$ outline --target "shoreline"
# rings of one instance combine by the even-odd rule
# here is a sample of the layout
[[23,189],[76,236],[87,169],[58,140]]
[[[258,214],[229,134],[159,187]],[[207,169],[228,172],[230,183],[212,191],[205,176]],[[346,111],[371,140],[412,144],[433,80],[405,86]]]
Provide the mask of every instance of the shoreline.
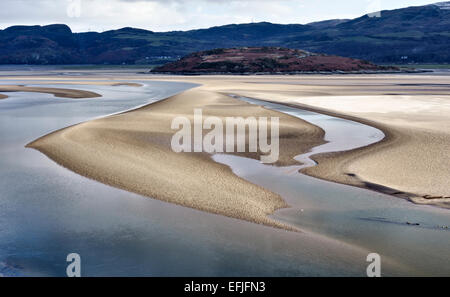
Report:
[[140,73],[138,74],[157,75],[184,76],[200,77],[205,76],[244,76],[284,76],[307,75],[366,75],[389,74],[411,74],[430,73],[434,72],[433,70],[423,69],[403,69],[398,71],[392,70],[377,70],[373,71],[369,70],[355,71],[311,71],[289,72],[250,72],[246,73],[220,72],[207,72],[209,73],[201,72],[152,72],[152,71]]
[[[183,158],[167,150],[170,135],[168,118],[178,115],[189,115],[194,107],[211,108],[207,115],[224,116],[224,112],[236,111],[238,116],[257,115],[262,109],[251,108],[239,100],[223,95],[229,93],[285,105],[351,120],[380,129],[385,133],[385,138],[378,143],[351,151],[330,153],[312,156],[319,165],[305,169],[302,173],[329,181],[372,190],[406,199],[418,204],[431,204],[446,208],[446,199],[430,199],[424,196],[425,203],[415,194],[368,181],[345,169],[348,164],[365,156],[404,144],[408,135],[398,130],[370,119],[366,119],[296,102],[292,103],[283,102],[281,95],[277,97],[279,86],[261,85],[250,86],[248,82],[236,78],[218,82],[213,78],[200,80],[174,77],[150,77],[149,80],[190,82],[201,85],[177,95],[132,111],[62,129],[38,139],[26,146],[40,151],[59,164],[83,176],[94,179],[103,183],[152,198],[201,210],[287,230],[288,228],[268,219],[267,215],[279,209],[288,207],[281,197],[254,185],[235,176],[228,167],[224,168],[211,160],[210,154],[192,154]],[[294,157],[323,142],[323,132],[316,129],[315,137],[307,133],[298,138],[303,141],[301,152],[298,144],[292,143],[280,146],[288,149],[278,166],[295,164]],[[122,172],[119,168],[133,168],[134,165],[143,176],[150,174],[150,179],[137,182]],[[223,204],[223,199],[235,199],[226,192],[237,184],[242,188],[238,191],[241,198],[232,202],[237,209],[230,210],[228,203]],[[197,184],[188,173],[198,166],[202,167],[192,175],[202,176],[204,183],[196,188],[202,188],[203,194],[193,192],[191,188]],[[252,213],[252,208],[247,203],[241,204],[247,198],[253,199],[259,195],[266,197],[265,203],[254,201],[262,212]],[[160,166],[163,159],[172,163],[168,168],[161,169],[158,175],[149,172],[142,162],[146,160],[147,167]],[[132,167],[124,157],[132,153],[137,155]],[[146,150],[159,154],[160,158],[144,156]],[[216,190],[212,191],[211,186],[224,187],[217,196]],[[306,122],[301,125],[297,122],[296,127],[313,126]],[[234,154],[240,156],[253,158],[258,155]],[[190,169],[180,170],[180,164],[184,163]],[[102,154],[111,156],[101,163]],[[268,96],[275,96],[273,101],[262,99]],[[296,85],[282,85],[286,88],[294,89]],[[144,135],[152,141],[141,142]],[[199,195],[208,200],[199,203]],[[154,184],[160,185],[161,190],[154,190]],[[87,148],[93,143],[98,148],[94,149]],[[215,176],[219,180],[209,180],[210,176]],[[275,84],[281,82],[276,78],[272,78]],[[251,95],[254,90],[258,91],[257,96]],[[93,171],[88,172],[92,166],[96,167]],[[117,165],[116,172],[111,172]],[[215,202],[209,200],[214,196]],[[148,184],[149,180],[156,183]],[[219,203],[219,207],[213,203]]]
[[[42,93],[51,94],[59,98],[81,99],[92,98],[97,98],[102,96],[93,92],[75,89],[54,88],[42,87],[30,87],[19,85],[0,85],[0,92],[21,92]],[[1,99],[5,99],[7,96],[4,98],[0,98]]]
[[[240,76],[228,77],[223,76],[219,82],[217,77],[198,77],[188,76],[183,78],[162,76],[154,79],[162,79],[170,81],[188,81],[207,85],[209,89],[224,93],[229,93],[279,104],[291,104],[295,107],[355,121],[360,123],[369,125],[385,132],[386,138],[376,145],[345,152],[314,156],[314,160],[321,164],[303,171],[308,175],[335,182],[367,189],[405,199],[416,204],[436,206],[442,208],[450,208],[450,194],[445,186],[450,163],[445,155],[449,135],[442,128],[450,125],[444,108],[448,105],[448,76],[398,76],[353,77],[338,76],[335,81],[327,82],[325,77],[291,77],[285,76],[259,77],[253,76],[241,81]],[[331,101],[321,100],[322,96],[333,96]],[[387,102],[383,106],[377,102],[383,98]],[[342,172],[335,170],[339,166]],[[344,105],[340,106],[341,99]],[[355,102],[350,105],[346,102]]]
[[[55,96],[59,98],[80,99],[98,98],[103,96],[94,92],[76,89],[59,88],[41,87],[28,87],[25,85],[0,85],[0,100],[8,98],[8,95],[1,94],[1,92],[26,92],[37,93],[50,94]],[[139,83],[117,82],[112,83],[110,82],[90,82],[84,84],[93,85],[118,86],[143,87],[143,85]],[[64,82],[64,84],[74,84],[78,84],[75,82]],[[59,82],[51,82],[54,84],[63,83]]]
[[[356,273],[365,273],[364,259],[370,251],[357,243],[340,239],[298,226],[303,232],[288,232],[276,228],[259,225],[191,209],[136,195],[83,177],[58,165],[44,155],[34,150],[22,149],[26,141],[16,142],[15,147],[20,155],[9,149],[4,164],[16,165],[25,176],[48,177],[50,182],[46,187],[41,178],[30,178],[29,183],[12,183],[11,187],[17,187],[9,195],[12,202],[23,201],[23,224],[34,231],[44,217],[50,232],[63,237],[80,231],[80,225],[102,232],[106,229],[113,231],[106,237],[102,236],[97,242],[97,233],[89,233],[85,247],[80,253],[87,253],[100,245],[108,249],[108,243],[113,242],[114,251],[126,259],[137,242],[145,238],[147,246],[154,247],[155,240],[163,239],[161,247],[175,246],[191,260],[194,256],[191,251],[198,251],[200,263],[206,257],[217,258],[212,254],[205,254],[202,247],[212,250],[219,250],[232,258],[236,256],[235,251],[238,246],[247,260],[249,254],[258,255],[257,261],[252,261],[248,264],[253,270],[267,254],[267,266],[258,269],[263,271],[277,267],[286,267],[287,263],[293,263],[303,271],[319,271],[314,267],[321,267],[325,260],[329,263],[330,254],[334,260],[330,267],[343,267],[342,271],[349,273],[355,269]],[[409,267],[408,262],[389,257],[389,251],[384,254],[384,273],[415,273],[414,267]],[[162,255],[159,251],[140,250],[135,258],[155,258],[147,255]],[[5,242],[15,241],[26,247],[30,244],[18,234],[13,234],[14,237],[6,237]],[[73,107],[62,115],[58,113],[60,118],[72,115],[76,117],[83,114]],[[22,194],[42,187],[46,188],[35,195],[37,199],[30,199]],[[102,105],[102,101],[75,101],[73,105]],[[43,248],[37,244],[39,250],[48,254],[59,251],[57,246],[46,249],[45,243]],[[285,262],[276,266],[271,255],[282,255]],[[120,101],[131,103],[125,88],[121,88],[117,94],[125,94]],[[312,270],[302,268],[312,252],[316,259],[308,265]],[[269,237],[271,242],[282,243],[269,249],[263,248]],[[52,116],[53,109],[45,107],[38,114]],[[55,217],[60,217],[61,213],[69,215],[69,219],[64,215],[63,224],[55,224]],[[41,209],[36,216],[29,217],[25,216],[31,209]],[[196,239],[193,248],[190,240],[179,241],[180,235]],[[46,133],[39,128],[33,129],[35,138]],[[128,230],[142,231],[134,237],[130,240]],[[38,118],[33,118],[34,122],[27,122],[30,128],[41,122]],[[63,127],[62,123],[54,122],[50,131]],[[14,223],[14,214],[6,213],[6,219]],[[30,161],[39,161],[39,166],[24,162],[28,159],[31,155]],[[23,130],[22,126],[11,125],[12,131]],[[387,263],[396,264],[402,268],[390,269]],[[132,249],[122,249],[124,240]],[[51,100],[51,105],[58,107],[58,100]],[[42,217],[42,212],[56,215]],[[7,133],[11,140],[15,137],[13,133]],[[162,260],[170,262],[170,254]],[[251,244],[253,249],[242,251]],[[140,94],[147,94],[146,90],[139,90]],[[273,254],[274,249],[284,252]],[[39,231],[36,240],[41,240]],[[106,254],[104,263],[109,263]],[[103,263],[103,258],[99,258],[98,263]],[[178,271],[175,262],[174,273]],[[61,192],[53,192],[56,187]],[[298,193],[298,197],[302,198],[303,194]],[[70,249],[70,239],[67,245]],[[34,96],[22,94],[26,97]],[[4,171],[8,172],[7,165]],[[214,246],[209,245],[214,241]],[[18,257],[23,257],[19,252]]]
[[349,120],[374,127],[382,131],[386,135],[383,139],[373,144],[348,151],[339,151],[328,153],[324,153],[312,155],[311,159],[317,163],[317,165],[301,169],[300,173],[323,180],[356,187],[369,190],[399,198],[405,199],[413,203],[420,205],[430,205],[446,209],[450,209],[450,205],[443,204],[443,202],[450,202],[450,197],[434,197],[430,195],[424,196],[413,193],[405,192],[379,184],[372,183],[359,178],[355,175],[350,174],[346,174],[342,171],[337,170],[332,176],[324,176],[324,172],[318,172],[314,168],[334,158],[342,158],[344,163],[351,158],[356,158],[361,154],[367,154],[375,150],[379,150],[398,142],[406,136],[398,133],[387,126],[373,121],[349,115],[346,115],[319,108],[315,108],[307,105],[284,103],[274,101],[257,99],[261,101],[269,102],[318,113]]
[[[280,116],[280,142],[286,145],[281,145],[279,165],[288,165],[297,163],[293,157],[323,142],[323,130],[299,119],[240,101],[221,94],[201,90],[197,87],[182,93],[131,111],[83,123],[62,129],[41,137],[30,143],[25,147],[36,149],[60,165],[88,178],[119,188],[155,199],[216,214],[291,231],[300,232],[295,228],[267,217],[277,210],[289,207],[280,196],[236,176],[228,166],[216,163],[208,153],[189,153],[175,154],[168,146],[173,131],[166,130],[170,125],[166,112],[188,115],[195,105],[200,105],[205,115],[230,116],[237,112],[240,117],[245,105],[245,113],[249,115]],[[153,142],[141,141],[142,129],[150,129],[145,133]],[[308,143],[298,143],[297,139],[303,138],[307,134]],[[243,154],[247,157],[259,159],[259,154]],[[123,172],[123,166],[131,172]],[[123,126],[128,126],[125,133]]]

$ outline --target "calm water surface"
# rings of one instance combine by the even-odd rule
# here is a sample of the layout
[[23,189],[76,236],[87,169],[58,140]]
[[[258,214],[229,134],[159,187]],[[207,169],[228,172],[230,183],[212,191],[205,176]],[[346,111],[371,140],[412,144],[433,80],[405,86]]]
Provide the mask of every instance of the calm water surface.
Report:
[[[0,274],[8,276],[65,276],[67,253],[80,253],[82,261],[82,275],[87,276],[283,276],[365,275],[365,257],[368,252],[377,252],[398,262],[398,266],[385,265],[382,272],[387,275],[420,274],[449,274],[449,252],[449,233],[434,226],[450,223],[446,212],[435,208],[418,207],[401,200],[359,189],[325,182],[295,173],[292,169],[267,167],[248,159],[216,156],[220,162],[228,164],[241,176],[281,194],[294,207],[276,213],[273,217],[301,227],[306,233],[297,234],[235,220],[169,204],[116,189],[82,177],[57,165],[39,152],[24,148],[26,144],[52,131],[87,120],[118,112],[168,97],[193,86],[181,83],[143,82],[142,88],[123,86],[117,87],[84,85],[81,80],[79,85],[53,85],[53,87],[79,88],[100,93],[103,98],[75,100],[56,98],[51,95],[27,93],[9,93],[10,98],[0,101],[0,267]],[[421,222],[421,227],[405,226],[405,221]],[[377,131],[372,131],[372,142],[380,136]],[[11,81],[0,82],[12,85]]]
[[[235,173],[243,178],[279,194],[293,207],[276,212],[272,217],[306,230],[318,233],[363,247],[395,260],[410,267],[410,272],[425,275],[450,275],[450,231],[441,227],[450,225],[449,211],[432,207],[415,205],[407,201],[370,191],[324,181],[297,173],[302,168],[316,165],[309,157],[315,154],[338,151],[344,151],[373,144],[385,138],[383,132],[375,128],[356,122],[298,109],[248,98],[240,97],[241,100],[260,105],[303,119],[320,127],[326,132],[325,139],[328,143],[316,147],[307,153],[295,158],[305,165],[280,168],[264,165],[257,161],[229,155],[214,155],[215,160],[231,167]],[[420,224],[415,226],[410,224]]]

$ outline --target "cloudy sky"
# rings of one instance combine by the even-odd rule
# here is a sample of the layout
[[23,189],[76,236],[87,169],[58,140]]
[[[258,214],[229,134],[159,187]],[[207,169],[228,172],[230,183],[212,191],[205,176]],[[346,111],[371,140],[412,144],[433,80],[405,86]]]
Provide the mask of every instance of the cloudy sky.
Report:
[[267,21],[275,23],[306,23],[314,21],[337,18],[352,18],[383,9],[392,9],[415,5],[422,5],[432,3],[437,1],[415,0],[299,0],[1,0],[0,17],[0,29],[16,24],[27,25],[61,23],[68,24],[74,32],[87,31],[102,31],[131,26],[155,31],[186,30],[196,28],[205,28],[213,26],[234,23],[243,23]]

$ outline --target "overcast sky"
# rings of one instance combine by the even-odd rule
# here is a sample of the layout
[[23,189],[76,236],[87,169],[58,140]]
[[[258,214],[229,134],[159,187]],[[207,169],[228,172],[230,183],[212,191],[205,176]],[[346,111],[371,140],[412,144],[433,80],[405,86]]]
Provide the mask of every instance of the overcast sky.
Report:
[[233,23],[244,23],[265,21],[284,24],[291,23],[303,24],[315,21],[338,18],[352,18],[383,9],[391,9],[433,3],[437,1],[414,0],[270,0],[124,0],[0,0],[0,28],[5,28],[12,25],[26,25],[62,23],[69,25],[74,32],[89,31],[102,31],[127,27],[134,27],[157,31],[184,30],[208,27]]

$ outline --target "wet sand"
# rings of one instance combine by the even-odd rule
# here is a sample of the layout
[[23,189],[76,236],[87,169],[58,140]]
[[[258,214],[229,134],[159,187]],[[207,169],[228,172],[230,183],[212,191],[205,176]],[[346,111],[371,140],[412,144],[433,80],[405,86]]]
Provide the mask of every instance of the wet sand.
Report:
[[448,154],[448,143],[450,143],[450,95],[450,76],[426,75],[385,75],[367,76],[284,76],[240,77],[185,77],[181,79],[204,84],[208,89],[220,92],[229,92],[239,95],[288,105],[353,120],[379,128],[386,134],[386,138],[381,142],[368,147],[347,152],[339,152],[313,156],[320,165],[302,170],[306,174],[326,180],[365,188],[407,199],[415,203],[450,208],[450,189],[448,181],[450,176],[450,158]]
[[[53,94],[55,97],[64,98],[78,99],[95,98],[101,97],[101,95],[94,92],[87,91],[83,90],[62,88],[37,87],[35,86],[31,87],[23,85],[0,85],[0,92],[27,92],[42,93]],[[142,85],[138,83],[116,82],[88,81],[90,82],[83,82],[83,84],[89,85],[120,86],[141,87]],[[80,82],[72,81],[57,80],[55,81],[49,81],[45,83],[50,84],[60,84],[71,85],[80,84]],[[0,93],[0,99],[5,99],[9,97]],[[36,83],[34,79],[28,78],[31,82]],[[37,80],[38,83],[41,80]]]
[[16,85],[0,85],[0,92],[24,92],[43,93],[52,94],[56,97],[65,98],[77,99],[88,98],[96,98],[102,96],[93,92],[81,90],[74,89],[52,88],[31,87]]
[[[208,153],[174,153],[171,148],[171,139],[175,131],[171,129],[171,121],[178,116],[192,117],[194,108],[202,108],[204,116],[215,116],[223,119],[229,116],[280,117],[280,157],[277,165],[282,166],[296,164],[294,157],[323,142],[323,130],[297,118],[249,104],[219,93],[207,91],[200,87],[170,98],[133,111],[85,123],[64,129],[43,137],[27,146],[39,150],[58,163],[82,175],[116,187],[164,201],[208,212],[289,230],[295,229],[267,217],[277,210],[288,206],[280,196],[237,177],[228,167],[214,162]],[[260,159],[260,153],[243,154],[251,158]]]
[[[318,167],[331,166],[320,172],[321,178],[327,179],[328,170],[361,160],[357,153],[375,148],[377,155],[404,142],[406,150],[412,143],[395,137],[416,133],[417,129],[426,129],[425,135],[417,134],[422,140],[439,127],[444,131],[449,120],[445,118],[446,107],[445,84],[428,78],[391,76],[349,77],[174,77],[122,76],[115,81],[178,80],[205,84],[200,87],[147,107],[70,127],[38,140],[42,146],[40,150],[57,162],[76,172],[110,185],[152,197],[149,189],[173,197],[178,197],[181,201],[158,199],[190,207],[179,207],[109,187],[79,176],[53,163],[37,152],[23,148],[24,156],[36,156],[43,163],[36,163],[11,152],[4,168],[23,165],[24,173],[34,172],[36,186],[27,174],[27,183],[21,184],[19,175],[4,170],[9,179],[2,178],[6,191],[17,181],[16,189],[11,191],[11,202],[22,200],[22,206],[12,204],[15,209],[23,211],[19,216],[5,207],[4,218],[14,226],[30,226],[30,233],[14,232],[15,240],[7,236],[2,242],[22,241],[25,257],[29,258],[27,247],[38,248],[39,254],[46,255],[60,251],[65,241],[59,240],[52,253],[47,253],[47,237],[64,238],[69,234],[81,234],[81,238],[68,237],[67,247],[85,253],[95,253],[97,269],[89,275],[105,275],[116,269],[108,265],[112,256],[125,261],[120,263],[127,275],[141,275],[144,268],[163,267],[158,272],[164,276],[173,259],[173,275],[211,275],[210,267],[229,268],[235,274],[241,264],[265,275],[298,275],[292,271],[301,271],[306,275],[365,275],[365,257],[370,252],[379,252],[383,258],[383,275],[444,275],[448,272],[440,265],[448,260],[447,250],[448,242],[447,231],[436,226],[448,225],[446,210],[419,206],[397,199],[351,187],[325,182],[279,168],[270,167],[281,174],[264,176],[271,186],[261,185],[244,175],[240,180],[227,166],[213,162],[207,154],[189,154],[182,158],[168,152],[167,117],[192,114],[193,106],[201,106],[210,113],[254,114],[247,105],[224,94],[240,94],[310,109],[359,121],[382,129],[388,137],[379,144],[349,153],[335,153],[325,156]],[[323,132],[305,123],[295,121],[286,126],[299,133],[294,135],[297,142],[285,142],[280,165],[290,165],[293,157],[323,142]],[[51,77],[56,83],[77,85],[105,83],[106,77],[74,77],[68,78]],[[281,209],[261,224],[287,229],[281,222],[301,228],[302,232],[287,232],[225,217],[232,213],[231,217],[248,221],[259,220],[276,208]],[[95,100],[50,100],[58,106],[86,103],[85,109],[72,108],[76,113],[87,114],[95,104],[103,106],[103,99]],[[412,158],[401,156],[411,164],[418,155],[430,160],[430,147],[437,145],[438,153],[445,150],[431,137]],[[59,122],[50,129],[46,128],[17,143],[21,147],[33,138],[58,128],[100,116],[96,114],[70,123]],[[25,106],[25,113],[38,123],[45,123],[39,118],[35,119],[36,108]],[[40,108],[59,115],[65,107],[51,109],[44,104]],[[376,157],[381,166],[389,166],[393,160]],[[108,96],[106,88],[87,88],[92,91]],[[53,168],[45,182],[41,179],[48,165]],[[385,111],[395,106],[402,108],[404,113]],[[127,96],[127,88],[119,88],[118,97]],[[17,93],[1,103],[12,103],[15,96],[28,96]],[[273,257],[282,258],[284,262],[273,265]],[[22,195],[42,188],[39,195]],[[380,120],[374,120],[373,111],[380,111]],[[131,254],[136,260],[133,267],[127,259]],[[173,223],[178,228],[177,233],[170,233]],[[326,163],[342,159],[342,163],[336,165]],[[405,163],[393,163],[401,171]],[[410,225],[405,222],[420,222],[420,226]],[[19,126],[16,130],[24,132],[30,130]],[[121,240],[130,242],[126,250]],[[254,214],[246,212],[245,208],[253,208]],[[6,254],[19,254],[14,248]],[[99,115],[113,114],[109,109]],[[364,182],[359,174],[352,177]],[[143,94],[153,94],[151,87]],[[298,186],[290,188],[287,180]],[[444,178],[448,173],[436,171]],[[30,244],[28,238],[39,238]],[[18,223],[14,217],[20,217],[23,222]],[[391,264],[403,266],[390,269]],[[139,186],[148,192],[138,192]],[[316,272],[326,264],[326,270]],[[258,159],[257,154],[246,157]],[[430,174],[419,171],[418,176]],[[53,182],[59,178],[64,184]],[[94,227],[98,232],[88,233]],[[89,176],[93,171],[101,174]],[[348,109],[356,110],[354,116]],[[59,267],[60,256],[55,261]],[[182,243],[194,243],[190,247]]]
[[[26,143],[57,129],[138,106],[155,99],[165,98],[193,86],[150,82],[145,82],[143,88],[129,88],[97,87],[87,88],[104,96],[96,100],[55,100],[48,94],[36,95],[21,93],[11,93],[11,98],[2,102],[1,108],[2,132],[6,138],[1,147],[3,156],[0,173],[3,205],[1,216],[5,224],[0,236],[0,266],[8,265],[2,272],[6,275],[33,276],[65,276],[65,270],[61,270],[60,261],[66,257],[65,251],[76,251],[81,255],[90,255],[83,267],[85,276],[190,276],[364,276],[367,264],[366,255],[374,250],[364,248],[312,232],[290,232],[178,206],[117,189],[83,177],[58,165],[39,152],[23,148]],[[383,258],[383,275],[417,275],[412,268],[392,260],[388,253]],[[308,197],[308,192],[300,191],[295,194],[300,199]],[[57,244],[49,244],[48,238],[58,238]],[[439,255],[438,249],[435,244],[429,251]],[[307,176],[297,175],[301,180]],[[163,92],[157,89],[172,90]],[[83,85],[75,87],[84,89]]]
[[[447,77],[386,75],[382,76],[340,76],[246,77],[220,76],[198,77],[138,77],[144,79],[191,82],[202,86],[166,100],[135,111],[70,127],[43,137],[29,145],[45,154],[58,163],[82,175],[122,189],[169,202],[213,213],[267,225],[285,228],[289,228],[266,217],[278,209],[289,206],[277,195],[236,177],[228,167],[213,162],[208,154],[174,154],[170,147],[170,139],[174,132],[170,128],[171,120],[177,115],[191,116],[195,107],[203,108],[204,115],[225,116],[268,116],[272,114],[282,118],[280,160],[277,165],[282,166],[295,164],[293,157],[306,152],[313,147],[323,143],[323,131],[309,124],[282,114],[246,104],[225,95],[233,94],[282,103],[348,118],[375,126],[386,134],[386,138],[380,143],[352,151],[315,156],[318,166],[305,169],[305,173],[327,180],[371,189],[409,199],[414,202],[448,207],[448,195],[449,161],[448,157],[449,125],[450,97]],[[259,158],[258,153],[246,157]]]

